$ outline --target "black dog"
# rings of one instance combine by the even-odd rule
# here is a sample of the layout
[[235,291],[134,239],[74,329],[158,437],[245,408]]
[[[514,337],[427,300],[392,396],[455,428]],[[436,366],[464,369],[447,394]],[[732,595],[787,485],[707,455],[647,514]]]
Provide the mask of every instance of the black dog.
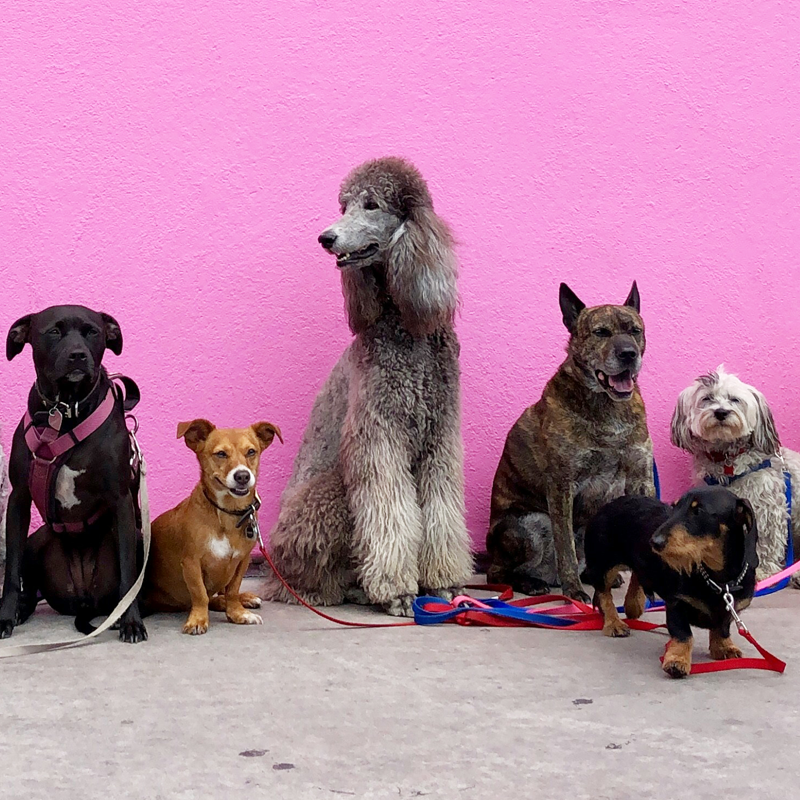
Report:
[[723,598],[726,589],[732,595],[736,612],[750,605],[755,587],[757,529],[753,511],[749,503],[721,487],[692,489],[671,507],[653,498],[634,496],[621,497],[604,506],[588,524],[585,540],[586,569],[585,580],[595,587],[594,603],[604,615],[604,634],[611,637],[628,636],[631,630],[619,618],[610,590],[621,569],[630,568],[632,573],[624,604],[626,616],[635,620],[644,612],[645,596],[659,595],[665,602],[667,627],[671,637],[663,663],[664,672],[674,678],[687,676],[691,669],[692,625],[710,630],[710,654],[716,660],[742,657],[730,638],[732,616]]
[[[113,318],[81,306],[57,306],[17,320],[8,333],[5,354],[11,361],[28,342],[32,348],[37,379],[28,397],[28,413],[15,431],[9,467],[12,490],[7,507],[7,558],[3,596],[0,605],[0,639],[7,637],[33,613],[40,593],[57,612],[75,616],[78,631],[91,632],[91,618],[109,613],[134,583],[137,575],[138,511],[136,500],[138,481],[131,468],[131,444],[124,416],[126,406],[122,393],[117,391],[101,363],[106,348],[119,355],[122,349],[122,330]],[[36,464],[28,437],[41,433],[50,438],[67,434],[62,443],[69,448],[52,466],[41,456]],[[136,600],[120,618],[120,639],[137,643],[148,638]],[[28,538],[32,500],[36,500],[46,523]],[[45,492],[34,476],[42,469],[51,478]],[[81,435],[98,423],[95,431]]]

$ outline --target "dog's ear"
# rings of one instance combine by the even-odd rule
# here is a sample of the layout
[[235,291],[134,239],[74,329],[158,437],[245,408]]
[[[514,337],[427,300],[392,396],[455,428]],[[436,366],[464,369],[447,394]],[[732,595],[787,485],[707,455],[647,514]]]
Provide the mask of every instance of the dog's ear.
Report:
[[771,454],[779,452],[781,446],[773,416],[765,397],[761,392],[751,387],[756,406],[756,418],[752,436],[754,447],[758,450]]
[[114,318],[105,313],[100,313],[104,323],[105,333],[106,347],[112,351],[116,355],[120,355],[123,347],[123,340],[120,326]]
[[275,436],[283,443],[284,442],[279,428],[271,423],[262,421],[251,426],[252,429],[260,443],[262,452],[271,444]]
[[751,568],[757,567],[759,563],[759,559],[757,550],[758,532],[756,519],[754,511],[749,501],[743,498],[737,498],[736,504],[735,515],[736,522],[741,526],[744,540],[744,557]]
[[29,342],[30,328],[33,315],[26,315],[15,322],[11,327],[7,335],[6,346],[6,351],[7,359],[10,361],[23,350],[25,343]]
[[562,313],[563,323],[569,332],[573,333],[580,312],[587,307],[565,283],[561,283],[559,290],[559,302]]
[[682,391],[679,396],[673,414],[671,422],[671,441],[675,446],[687,451],[691,452],[692,448],[689,420],[690,408],[695,389],[694,383]]
[[425,335],[452,321],[457,305],[457,265],[451,232],[445,222],[427,205],[415,205],[394,235],[388,252],[387,287],[402,316],[404,325],[413,335]]
[[215,426],[207,420],[203,419],[196,419],[189,422],[182,422],[178,424],[177,431],[177,438],[184,438],[186,445],[195,452],[197,452],[213,430],[215,430]]
[[639,293],[636,281],[634,279],[630,292],[623,305],[628,307],[632,307],[638,314],[640,311],[640,300]]

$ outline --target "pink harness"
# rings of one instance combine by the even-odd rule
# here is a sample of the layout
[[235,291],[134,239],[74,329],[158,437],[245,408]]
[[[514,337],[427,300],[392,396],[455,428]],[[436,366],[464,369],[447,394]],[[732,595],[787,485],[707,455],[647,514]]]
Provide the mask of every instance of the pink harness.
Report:
[[[63,416],[56,410],[51,410],[47,426],[39,427],[34,425],[31,414],[28,410],[23,419],[25,441],[32,455],[28,483],[33,501],[43,520],[57,533],[80,533],[97,521],[107,509],[101,508],[85,520],[74,522],[62,522],[57,520],[54,498],[56,474],[63,465],[70,450],[96,432],[110,416],[115,406],[117,398],[121,397],[124,410],[132,409],[138,401],[138,389],[133,381],[122,376],[111,375],[112,383],[101,403],[89,416],[70,431],[59,436]],[[126,404],[126,397],[130,387],[132,396]],[[139,466],[131,461],[136,475]]]

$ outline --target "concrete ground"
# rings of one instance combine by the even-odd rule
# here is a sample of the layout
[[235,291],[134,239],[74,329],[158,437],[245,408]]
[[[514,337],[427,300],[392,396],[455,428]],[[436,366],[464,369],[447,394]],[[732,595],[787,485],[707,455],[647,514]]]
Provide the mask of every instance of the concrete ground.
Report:
[[[160,615],[148,619],[149,642],[127,646],[113,638],[84,648],[0,661],[0,795],[3,799],[258,798],[297,800],[308,798],[522,798],[619,799],[788,798],[796,796],[798,737],[797,699],[800,686],[800,593],[788,590],[756,602],[744,617],[760,642],[789,663],[785,675],[744,670],[674,681],[661,674],[658,661],[665,640],[660,634],[638,632],[626,640],[608,640],[600,634],[451,626],[366,630],[337,628],[301,608],[273,605],[263,608],[264,626],[237,627],[215,613],[209,633],[199,638],[180,634],[181,617]],[[70,638],[72,622],[41,607],[31,621],[17,630],[8,645]],[[334,612],[348,619],[382,621],[386,618],[367,609],[344,607]],[[706,635],[697,640],[696,657],[704,652]]]

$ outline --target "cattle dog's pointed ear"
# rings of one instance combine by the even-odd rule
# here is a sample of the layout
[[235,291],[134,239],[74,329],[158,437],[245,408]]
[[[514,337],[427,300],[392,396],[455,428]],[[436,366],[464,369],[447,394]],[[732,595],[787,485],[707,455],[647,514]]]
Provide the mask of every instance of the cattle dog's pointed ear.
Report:
[[631,307],[639,314],[640,309],[640,300],[639,293],[636,281],[634,280],[629,294],[624,303],[624,306]]
[[565,283],[560,283],[559,299],[560,307],[562,312],[563,322],[566,327],[571,334],[574,330],[576,322],[580,313],[586,306],[577,296]]
[[29,342],[30,328],[33,315],[26,315],[15,322],[11,327],[8,333],[6,343],[6,351],[7,359],[10,361],[23,350],[25,343]]
[[114,318],[105,313],[100,313],[104,323],[105,331],[106,347],[112,351],[116,355],[120,355],[123,347],[123,340],[120,326]]
[[182,422],[178,424],[177,431],[177,438],[184,438],[186,445],[195,452],[197,452],[213,430],[215,430],[215,426],[207,420],[203,419],[196,419],[189,422]]
[[271,423],[267,422],[260,422],[251,426],[260,443],[262,452],[271,444],[275,436],[283,443],[283,439],[279,428]]

